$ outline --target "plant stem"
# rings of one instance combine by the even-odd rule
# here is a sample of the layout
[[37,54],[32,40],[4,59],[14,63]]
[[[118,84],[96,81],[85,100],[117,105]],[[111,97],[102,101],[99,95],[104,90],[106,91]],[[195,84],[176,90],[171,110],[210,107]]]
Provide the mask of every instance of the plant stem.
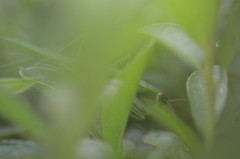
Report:
[[214,90],[212,76],[213,55],[211,48],[208,44],[203,46],[204,50],[205,66],[202,73],[205,81],[206,87],[206,93],[205,91],[206,97],[206,102],[205,107],[206,115],[205,122],[206,120],[205,138],[206,149],[209,150],[212,146],[214,138],[215,128],[215,123],[214,104]]

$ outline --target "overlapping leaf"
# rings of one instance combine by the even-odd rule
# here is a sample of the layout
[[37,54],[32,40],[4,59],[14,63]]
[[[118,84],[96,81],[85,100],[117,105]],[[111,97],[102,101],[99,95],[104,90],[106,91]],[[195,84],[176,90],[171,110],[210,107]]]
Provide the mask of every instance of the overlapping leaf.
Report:
[[[191,110],[194,121],[196,125],[200,132],[204,131],[206,125],[205,121],[206,115],[206,89],[207,89],[205,84],[204,79],[199,71],[195,71],[189,78],[187,82],[187,91],[191,107]],[[228,84],[227,75],[226,71],[224,70],[219,66],[214,66],[212,69],[212,75],[213,79],[212,80],[214,88],[214,113],[215,117],[214,118],[216,122],[219,119],[220,115],[224,108],[226,99],[227,97]]]

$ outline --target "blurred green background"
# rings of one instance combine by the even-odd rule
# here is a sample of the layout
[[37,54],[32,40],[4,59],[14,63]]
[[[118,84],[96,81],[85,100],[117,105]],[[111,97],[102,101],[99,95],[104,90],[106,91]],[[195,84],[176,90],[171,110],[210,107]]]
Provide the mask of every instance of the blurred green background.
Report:
[[[164,158],[179,159],[197,158],[216,159],[239,159],[240,133],[240,111],[239,107],[240,101],[240,53],[239,49],[240,43],[240,0],[234,0],[125,0],[10,0],[0,0],[0,153],[0,158],[48,158],[63,159],[70,158],[97,159],[114,158],[139,159],[143,158],[150,159]],[[227,94],[227,100],[223,102],[224,108],[218,120],[208,123],[209,117],[201,116],[206,124],[204,135],[198,129],[192,107],[191,98],[186,87],[186,83],[190,75],[195,71],[200,72],[206,85],[206,104],[201,107],[207,115],[217,96],[215,85],[211,82],[212,74],[211,70],[213,65],[218,65],[227,72],[227,82],[228,90],[222,94]],[[156,94],[138,92],[138,84],[141,79],[162,91],[167,97],[174,113],[166,112],[166,117],[152,113],[151,105],[156,101]],[[135,96],[145,102],[146,110],[146,119],[140,121],[128,116]],[[154,30],[153,24],[162,24],[175,28],[172,30]],[[186,137],[189,132],[194,136],[188,145]],[[194,102],[201,103],[201,96]],[[208,125],[212,128],[208,137]],[[144,30],[145,26],[149,26],[150,30]],[[197,58],[198,50],[201,55]],[[192,64],[199,61],[196,66]]]

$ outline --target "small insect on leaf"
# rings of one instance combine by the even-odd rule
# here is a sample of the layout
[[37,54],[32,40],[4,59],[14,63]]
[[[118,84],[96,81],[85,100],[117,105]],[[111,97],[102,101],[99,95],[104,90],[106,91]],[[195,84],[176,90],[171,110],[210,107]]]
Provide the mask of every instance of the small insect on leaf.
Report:
[[[167,97],[161,90],[142,80],[139,82],[138,93],[152,93],[157,96],[156,97],[155,99],[156,101],[156,105],[158,105],[159,101],[162,104],[166,105],[166,107],[171,108],[169,109],[173,112],[172,106],[170,104]],[[146,117],[148,113],[149,115],[149,110],[147,106],[137,97],[135,97],[133,103],[132,108],[130,114],[131,117],[137,120],[144,120]]]

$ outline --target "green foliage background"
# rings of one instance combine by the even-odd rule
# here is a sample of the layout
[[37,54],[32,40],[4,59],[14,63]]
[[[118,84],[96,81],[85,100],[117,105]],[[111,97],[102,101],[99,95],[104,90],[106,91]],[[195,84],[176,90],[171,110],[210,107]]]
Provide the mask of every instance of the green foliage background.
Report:
[[[94,159],[116,158],[137,159],[145,158],[150,159],[168,158],[175,159],[201,158],[212,159],[234,159],[239,157],[238,147],[240,146],[239,109],[239,82],[240,78],[239,65],[240,56],[239,51],[240,34],[239,29],[240,0],[141,0],[46,0],[0,0],[0,139],[0,157],[7,158],[32,158],[75,159],[79,158]],[[138,121],[129,116],[134,102],[135,97],[141,100],[144,108],[137,110],[144,113],[145,120]],[[145,89],[153,88],[166,95],[168,100],[155,102],[157,93],[148,91],[141,92],[139,88],[140,79],[150,83]],[[169,109],[171,104],[173,111]]]

